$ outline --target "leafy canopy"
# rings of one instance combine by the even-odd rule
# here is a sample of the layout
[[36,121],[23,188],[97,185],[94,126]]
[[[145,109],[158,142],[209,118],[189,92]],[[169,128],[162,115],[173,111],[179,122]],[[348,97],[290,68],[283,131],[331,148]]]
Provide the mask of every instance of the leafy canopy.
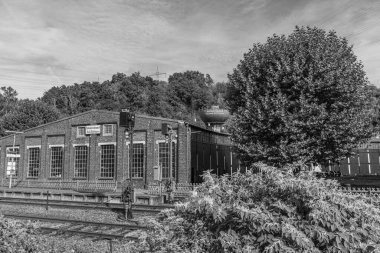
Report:
[[369,197],[351,195],[340,191],[337,181],[318,179],[309,172],[302,172],[298,175],[294,176],[291,169],[282,169],[256,164],[253,168],[260,173],[248,172],[244,174],[236,173],[231,176],[216,177],[210,174],[205,174],[204,182],[196,191],[191,199],[185,203],[177,204],[175,210],[170,210],[163,213],[161,219],[152,223],[152,231],[141,234],[140,241],[134,245],[134,252],[266,252],[371,252],[375,250],[380,250],[380,214],[379,203],[373,203]]
[[250,162],[262,161],[268,164],[276,165],[299,162],[305,163],[312,162],[326,164],[329,160],[333,162],[350,153],[351,149],[372,136],[372,117],[370,111],[370,102],[366,88],[368,83],[362,64],[358,61],[346,39],[339,37],[334,31],[327,32],[318,28],[302,27],[296,27],[293,33],[288,36],[271,36],[264,44],[256,43],[244,56],[240,63],[229,77],[229,83],[227,89],[226,102],[230,110],[234,115],[230,127],[230,131],[245,161]]
[[4,130],[21,131],[54,121],[59,119],[60,115],[58,110],[41,101],[30,100],[26,99],[27,100],[20,100],[15,106],[12,111],[3,116],[0,121],[0,128],[2,132]]

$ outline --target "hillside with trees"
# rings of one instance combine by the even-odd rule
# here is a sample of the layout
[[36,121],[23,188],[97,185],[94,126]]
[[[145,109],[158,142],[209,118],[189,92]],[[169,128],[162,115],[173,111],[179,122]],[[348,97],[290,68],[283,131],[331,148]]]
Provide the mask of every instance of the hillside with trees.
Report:
[[17,91],[10,87],[2,87],[0,91],[0,135],[5,135],[4,130],[22,131],[64,117],[73,115],[93,109],[116,111],[127,108],[137,113],[146,115],[184,120],[200,126],[205,126],[197,113],[201,110],[217,104],[224,108],[225,83],[214,83],[208,74],[204,75],[198,71],[188,71],[181,73],[175,73],[169,77],[169,82],[157,81],[148,76],[143,76],[137,72],[128,76],[123,73],[115,73],[111,79],[103,82],[85,82],[78,84],[55,86],[47,90],[38,100],[19,100]]
[[118,73],[112,76],[111,81],[106,81],[102,83],[96,82],[86,82],[69,86],[64,85],[59,87],[54,87],[45,92],[41,98],[42,101],[58,109],[64,115],[71,115],[93,109],[99,109],[115,111],[125,108],[131,109],[137,113],[145,114],[155,116],[180,119],[192,122],[196,119],[199,123],[199,117],[197,111],[204,109],[213,104],[223,104],[223,97],[224,91],[221,83],[214,84],[212,79],[208,74],[204,75],[198,71],[187,71],[182,73],[175,73],[169,77],[169,82],[162,81],[158,82],[147,76],[141,76],[140,73],[133,73],[128,76],[123,73]]

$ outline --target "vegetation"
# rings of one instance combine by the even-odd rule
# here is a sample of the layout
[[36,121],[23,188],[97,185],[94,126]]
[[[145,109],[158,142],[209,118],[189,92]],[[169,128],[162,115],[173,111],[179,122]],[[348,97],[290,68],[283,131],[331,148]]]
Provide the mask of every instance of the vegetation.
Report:
[[274,36],[269,38],[265,44],[257,43],[246,53],[238,66],[229,77],[230,82],[227,87],[226,102],[230,110],[234,114],[229,130],[243,157],[246,162],[256,162],[260,161],[273,165],[291,164],[296,162],[325,164],[329,161],[334,162],[347,155],[361,142],[365,142],[372,135],[374,119],[371,109],[371,100],[367,91],[368,84],[362,64],[358,61],[346,39],[338,37],[335,32],[329,32],[316,28],[297,27],[293,33],[288,36]]
[[113,74],[111,81],[97,82],[84,82],[80,84],[56,86],[46,91],[40,99],[34,100],[18,100],[17,93],[12,87],[0,87],[0,135],[5,136],[4,130],[22,131],[63,117],[94,109],[118,111],[127,107],[137,113],[160,117],[182,119],[197,125],[204,126],[197,112],[213,104],[217,104],[224,108],[225,83],[214,83],[209,74],[205,75],[197,71],[187,71],[182,73],[175,73],[169,77],[169,83],[162,81],[155,81],[150,77],[143,77],[137,72],[128,76],[123,73]]
[[21,131],[30,128],[34,127],[54,121],[59,119],[60,115],[59,111],[52,107],[40,101],[28,100],[21,100],[16,104],[12,110],[3,116],[1,120],[1,129],[4,130]]
[[152,231],[141,233],[140,242],[133,245],[133,252],[356,252],[354,253],[380,251],[380,210],[377,205],[372,204],[371,199],[364,196],[353,196],[340,191],[336,182],[331,180],[317,179],[308,172],[301,172],[295,176],[290,168],[275,168],[262,165],[255,165],[253,169],[259,173],[249,172],[245,174],[235,173],[231,177],[225,176],[218,178],[210,174],[204,176],[205,181],[197,190],[188,202],[176,205],[176,209],[164,212],[159,220],[152,223]]
[[[204,175],[205,182],[200,185],[188,202],[177,204],[174,210],[166,210],[156,219],[150,221],[151,230],[138,232],[139,242],[127,242],[122,245],[114,245],[114,252],[233,252],[352,252],[356,253],[375,252],[380,251],[380,204],[370,197],[346,194],[339,190],[336,181],[315,178],[311,173],[302,171],[294,176],[292,168],[275,168],[256,163],[247,174],[236,173],[231,176],[217,177],[208,173]],[[51,237],[37,233],[37,225],[30,223],[23,223],[6,219],[0,217],[0,252],[108,252],[108,245],[84,239]]]
[[[30,222],[22,222],[10,219],[7,219],[0,216],[0,252],[5,253],[105,253],[110,252],[109,241],[95,241],[92,239],[58,234],[53,236],[48,234],[41,234],[39,231],[39,224]],[[116,242],[113,245],[113,253],[122,253],[131,252],[128,243]]]
[[138,113],[154,116],[182,119],[191,122],[199,118],[196,112],[209,106],[213,103],[224,103],[220,92],[224,92],[219,84],[214,85],[211,77],[207,74],[205,75],[197,71],[187,71],[182,73],[175,73],[169,77],[169,82],[159,81],[155,81],[150,77],[144,77],[137,73],[133,73],[129,76],[122,73],[118,73],[112,76],[111,81],[106,81],[102,83],[96,82],[86,82],[69,86],[54,87],[44,93],[41,100],[50,105],[56,108],[64,115],[72,115],[81,112],[93,109],[99,109],[117,111],[124,108],[128,108]]

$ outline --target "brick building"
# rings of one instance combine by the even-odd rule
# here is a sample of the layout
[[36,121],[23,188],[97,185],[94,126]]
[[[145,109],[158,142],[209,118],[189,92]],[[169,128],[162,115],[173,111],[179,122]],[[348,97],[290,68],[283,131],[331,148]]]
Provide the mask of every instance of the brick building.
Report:
[[[27,130],[21,133],[0,138],[0,164],[2,181],[8,179],[11,173],[18,181],[52,181],[56,180],[73,181],[79,180],[86,181],[94,181],[109,180],[121,182],[129,177],[129,140],[124,127],[119,126],[119,112],[115,112],[92,110]],[[235,155],[232,151],[231,143],[228,135],[197,127],[182,121],[141,115],[136,115],[136,120],[133,137],[132,178],[141,187],[154,181],[154,166],[161,166],[163,179],[169,178],[169,143],[161,132],[162,123],[167,123],[173,128],[175,135],[173,142],[173,174],[176,181],[180,183],[200,182],[203,171],[211,169],[215,173],[219,174],[230,173],[240,167]]]

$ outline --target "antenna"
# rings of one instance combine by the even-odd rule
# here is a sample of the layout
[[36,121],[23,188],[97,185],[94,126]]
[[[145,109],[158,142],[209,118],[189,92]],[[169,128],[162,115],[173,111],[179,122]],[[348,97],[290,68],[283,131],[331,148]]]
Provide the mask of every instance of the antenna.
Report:
[[159,81],[159,76],[161,75],[165,75],[166,78],[166,73],[160,73],[157,65],[157,69],[155,73],[151,75],[148,76],[155,76],[157,81]]

